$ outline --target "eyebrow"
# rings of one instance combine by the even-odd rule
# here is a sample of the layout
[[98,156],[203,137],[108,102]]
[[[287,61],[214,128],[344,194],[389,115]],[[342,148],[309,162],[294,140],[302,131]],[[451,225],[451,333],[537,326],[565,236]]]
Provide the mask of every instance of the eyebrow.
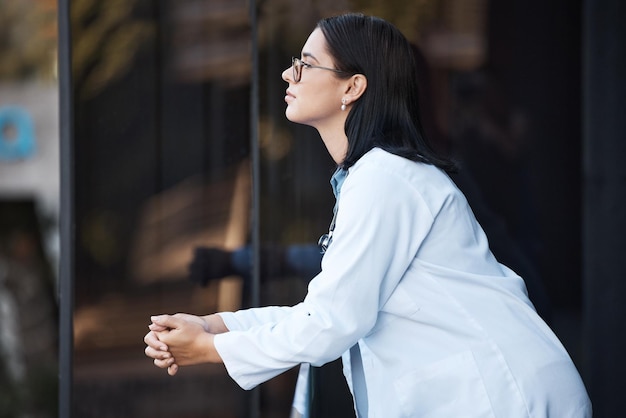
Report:
[[306,58],[306,57],[311,58],[319,63],[319,60],[312,54],[308,52],[302,52],[302,56]]

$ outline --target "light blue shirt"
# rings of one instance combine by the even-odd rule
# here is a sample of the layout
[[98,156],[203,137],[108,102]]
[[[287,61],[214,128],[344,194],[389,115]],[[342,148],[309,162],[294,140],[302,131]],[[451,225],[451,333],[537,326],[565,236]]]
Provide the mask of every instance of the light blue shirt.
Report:
[[[346,379],[354,398],[359,417],[380,418],[411,417],[572,417],[591,417],[591,404],[579,375],[563,346],[535,311],[528,298],[523,280],[493,257],[484,234],[461,192],[441,169],[373,149],[349,169],[340,188],[340,199],[332,242],[322,260],[322,271],[310,282],[305,300],[293,307],[267,307],[220,314],[231,332],[215,336],[215,345],[231,377],[244,389],[249,389],[303,362],[319,366],[342,356]],[[355,344],[360,358],[353,358]]]
[[332,189],[336,199],[336,202],[334,208],[334,212],[336,212],[338,208],[339,198],[340,198],[341,188],[348,174],[348,170],[342,168],[338,168],[334,173],[330,181]]

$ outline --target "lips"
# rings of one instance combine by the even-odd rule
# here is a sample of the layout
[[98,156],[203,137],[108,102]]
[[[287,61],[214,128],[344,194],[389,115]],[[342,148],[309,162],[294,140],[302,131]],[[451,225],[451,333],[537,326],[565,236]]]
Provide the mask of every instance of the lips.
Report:
[[288,90],[286,90],[285,101],[290,101],[296,98],[295,97],[289,90]]

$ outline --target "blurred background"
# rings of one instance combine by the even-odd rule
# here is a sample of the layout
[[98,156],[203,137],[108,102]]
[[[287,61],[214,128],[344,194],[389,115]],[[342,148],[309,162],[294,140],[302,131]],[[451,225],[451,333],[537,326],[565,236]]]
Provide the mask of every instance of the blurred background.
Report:
[[[618,17],[626,15],[625,3],[618,0],[285,0],[0,0],[0,417],[289,417],[297,370],[288,372],[247,393],[238,388],[219,365],[187,367],[172,379],[145,358],[143,340],[151,314],[183,312],[201,314],[261,305],[298,303],[320,265],[315,243],[328,228],[334,200],[328,181],[335,167],[314,129],[289,123],[284,116],[284,82],[279,78],[320,18],[351,10],[380,16],[396,24],[416,47],[425,129],[438,150],[457,159],[462,169],[453,179],[467,196],[499,260],[525,277],[533,304],[567,347],[589,390],[597,417],[619,417],[625,349],[625,194],[626,32]],[[321,369],[314,415],[325,418],[354,416],[337,361]]]

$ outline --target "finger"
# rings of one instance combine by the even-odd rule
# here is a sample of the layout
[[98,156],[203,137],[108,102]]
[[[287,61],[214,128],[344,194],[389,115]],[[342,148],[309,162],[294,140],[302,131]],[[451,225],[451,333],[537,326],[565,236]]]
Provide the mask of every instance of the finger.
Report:
[[174,376],[177,373],[179,368],[177,364],[176,365],[175,363],[170,366],[169,366],[167,371],[170,376]]
[[144,351],[147,357],[149,357],[155,359],[168,359],[172,357],[171,353],[166,351],[156,350],[153,348],[149,346],[147,346]]
[[160,368],[168,368],[173,365],[175,360],[172,358],[167,359],[163,360],[159,359],[154,359],[153,364],[154,362],[154,365]]
[[152,323],[147,327],[152,331],[159,332],[165,331],[169,328],[163,326]]
[[151,331],[145,335],[144,340],[145,344],[150,347],[154,348],[155,350],[168,351],[168,348],[166,344],[159,340],[159,339],[156,333],[152,331]]
[[158,316],[152,316],[151,321],[155,324],[167,328],[171,329],[175,329],[179,328],[187,322],[184,319],[175,317],[170,315],[160,315]]

